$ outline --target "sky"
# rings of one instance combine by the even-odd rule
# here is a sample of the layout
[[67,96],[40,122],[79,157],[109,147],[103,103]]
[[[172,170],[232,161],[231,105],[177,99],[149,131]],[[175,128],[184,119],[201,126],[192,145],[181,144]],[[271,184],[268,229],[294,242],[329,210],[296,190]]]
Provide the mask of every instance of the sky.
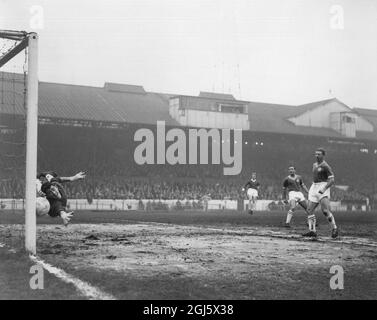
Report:
[[148,91],[190,95],[198,95],[200,91],[229,93],[242,100],[294,105],[335,97],[351,107],[377,109],[377,0],[232,0],[107,0],[43,0],[0,0],[0,29],[24,30],[39,32],[39,79],[43,81],[103,87],[105,82],[112,82],[141,85]]

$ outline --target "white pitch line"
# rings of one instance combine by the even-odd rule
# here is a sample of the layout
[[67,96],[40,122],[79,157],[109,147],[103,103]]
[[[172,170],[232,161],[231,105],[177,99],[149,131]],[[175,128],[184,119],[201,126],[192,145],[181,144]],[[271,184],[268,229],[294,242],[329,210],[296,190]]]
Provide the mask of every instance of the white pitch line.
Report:
[[86,282],[79,279],[69,274],[64,271],[45,262],[36,256],[30,255],[30,259],[35,263],[40,265],[51,274],[55,276],[65,282],[74,285],[77,290],[83,295],[91,300],[117,300],[115,297],[102,291]]

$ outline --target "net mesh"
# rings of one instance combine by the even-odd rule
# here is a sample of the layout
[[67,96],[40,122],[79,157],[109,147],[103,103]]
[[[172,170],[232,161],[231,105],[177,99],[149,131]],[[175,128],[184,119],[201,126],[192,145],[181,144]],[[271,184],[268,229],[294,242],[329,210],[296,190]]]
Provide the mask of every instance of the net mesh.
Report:
[[[6,214],[11,214],[16,215],[24,213],[25,185],[26,153],[26,108],[27,86],[27,48],[25,48],[0,67],[0,210]],[[0,33],[0,61],[15,50],[22,40],[3,38]],[[20,238],[9,240],[13,242],[16,241],[21,243],[23,236],[23,227],[20,226]]]

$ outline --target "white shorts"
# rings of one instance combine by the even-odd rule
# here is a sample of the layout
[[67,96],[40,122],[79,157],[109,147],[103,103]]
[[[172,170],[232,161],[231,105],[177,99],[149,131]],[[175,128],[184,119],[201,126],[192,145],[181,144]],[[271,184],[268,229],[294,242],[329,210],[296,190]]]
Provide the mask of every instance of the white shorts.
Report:
[[258,190],[251,188],[250,187],[247,191],[247,195],[249,199],[256,198],[258,197]]
[[326,197],[330,199],[330,190],[329,188],[322,194],[319,193],[319,190],[325,187],[327,183],[328,182],[321,182],[317,183],[313,183],[309,191],[308,198],[308,200],[315,203],[319,203],[321,199]]
[[289,195],[289,201],[294,200],[297,202],[300,202],[305,201],[305,198],[302,192],[296,191],[290,191],[288,195]]

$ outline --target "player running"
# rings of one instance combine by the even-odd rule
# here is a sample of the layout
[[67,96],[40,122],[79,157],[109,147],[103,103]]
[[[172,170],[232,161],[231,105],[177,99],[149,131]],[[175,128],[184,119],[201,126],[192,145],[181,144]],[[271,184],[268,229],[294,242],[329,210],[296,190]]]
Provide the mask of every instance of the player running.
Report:
[[334,183],[334,174],[328,163],[324,160],[325,150],[319,147],[315,152],[316,161],[313,165],[313,183],[309,191],[308,198],[309,202],[307,211],[308,215],[309,231],[302,236],[311,237],[317,237],[316,228],[316,218],[314,212],[319,203],[322,211],[326,217],[332,228],[332,238],[338,238],[338,229],[336,225],[334,217],[330,210],[330,188]]
[[48,215],[52,217],[61,217],[65,226],[67,226],[73,216],[73,212],[67,212],[67,196],[65,190],[62,185],[62,183],[67,182],[71,182],[79,180],[84,179],[86,175],[84,172],[80,172],[73,176],[69,177],[60,177],[54,172],[44,172],[37,175],[37,179],[41,182],[40,187],[39,194],[42,192],[50,204],[50,209]]
[[[291,166],[288,168],[289,174],[284,180],[283,183],[283,198],[285,203],[290,204],[290,208],[287,214],[286,222],[284,227],[290,228],[290,223],[293,216],[294,211],[298,204],[307,212],[307,204],[304,196],[300,189],[303,189],[308,194],[308,190],[306,186],[303,182],[302,176],[296,174],[295,166]],[[287,197],[287,192],[288,194],[288,200]]]
[[257,173],[253,172],[250,181],[248,181],[242,189],[242,191],[247,191],[248,201],[249,199],[248,206],[248,212],[251,216],[253,214],[253,210],[255,210],[256,202],[256,201],[258,197],[258,192],[260,185],[256,178],[256,174]]

